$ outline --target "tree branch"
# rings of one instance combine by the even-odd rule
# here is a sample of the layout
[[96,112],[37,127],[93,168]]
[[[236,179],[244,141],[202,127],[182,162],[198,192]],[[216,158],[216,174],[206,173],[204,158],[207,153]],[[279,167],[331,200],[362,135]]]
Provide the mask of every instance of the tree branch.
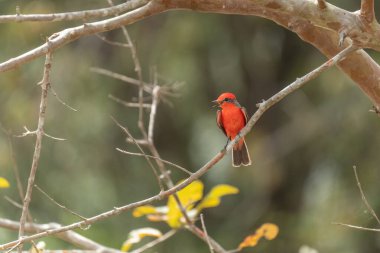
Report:
[[[53,51],[63,46],[84,36],[107,31],[121,27],[119,26],[130,24],[146,17],[162,11],[162,6],[158,5],[153,2],[149,2],[149,3],[137,9],[119,16],[101,21],[91,23],[87,23],[83,25],[66,29],[54,34],[48,38],[48,42],[34,49],[0,64],[0,73],[17,67],[21,65],[44,55],[49,51]],[[130,0],[135,4],[141,2],[141,0]]]
[[[0,63],[0,73],[9,70],[42,56],[49,50],[55,50],[64,45],[85,36],[115,29],[142,19],[168,10],[181,9],[188,9],[196,11],[229,14],[252,15],[267,18],[296,33],[303,39],[313,45],[329,58],[335,55],[340,51],[339,43],[339,35],[343,31],[358,47],[375,49],[380,52],[380,25],[375,21],[370,24],[363,23],[360,13],[347,11],[326,2],[326,8],[321,10],[319,5],[312,1],[290,0],[263,0],[259,1],[243,0],[220,0],[210,1],[194,0],[190,1],[186,0],[167,1],[161,0],[151,0],[146,5],[117,17],[66,29],[55,34],[50,37],[50,46],[46,43],[21,55]],[[376,110],[380,112],[380,68],[365,51],[359,51],[340,63],[339,67],[367,94],[374,104]],[[146,2],[141,0],[130,0],[131,5],[137,6]],[[372,1],[363,1],[362,5],[369,6]]]
[[[67,231],[55,234],[54,236],[73,245],[85,250],[96,250],[100,252],[107,253],[119,253],[121,252],[115,249],[109,248],[87,238],[73,231]],[[30,233],[34,233],[53,229],[60,228],[62,225],[55,223],[43,224],[29,223],[25,223],[25,231]],[[8,219],[0,218],[0,227],[12,230],[19,230],[20,222],[13,221]]]
[[[47,104],[47,99],[48,91],[50,83],[50,79],[51,63],[52,57],[50,51],[46,55],[46,57],[43,77],[40,85],[42,90],[41,93],[41,99],[40,104],[38,124],[36,132],[36,139],[35,146],[31,168],[26,192],[23,204],[22,212],[20,220],[19,234],[19,238],[22,238],[24,235],[24,230],[25,224],[28,214],[28,210],[31,200],[34,182],[39,162],[41,151],[42,142],[42,138],[44,135],[44,130],[45,116]],[[23,249],[20,245],[19,252]]]
[[[222,150],[218,153],[209,161],[206,164],[183,181],[167,190],[163,191],[158,194],[146,199],[125,205],[121,207],[116,207],[113,209],[89,218],[87,220],[74,223],[55,229],[49,229],[39,233],[0,245],[0,250],[3,250],[11,248],[18,244],[40,238],[45,236],[52,235],[74,229],[87,226],[101,220],[103,220],[140,206],[150,204],[153,202],[161,200],[177,192],[202,176],[224,157],[227,151],[230,151],[235,144],[244,136],[248,133],[264,113],[270,108],[288,95],[301,87],[307,82],[315,78],[324,71],[325,71],[354,51],[357,50],[355,46],[350,46],[314,70],[290,84],[267,100],[259,104],[259,108],[250,119],[245,127],[241,131],[237,137],[229,143],[226,148]],[[213,245],[214,249],[216,250],[215,245]]]
[[17,13],[14,15],[0,15],[0,23],[17,22],[53,22],[62,21],[83,20],[87,20],[91,18],[103,18],[122,13],[136,8],[146,4],[149,0],[139,0],[137,1],[127,1],[124,3],[114,6],[106,8],[102,8],[93,10],[78,11],[72,12],[59,13],[45,14],[23,14]]
[[361,4],[360,15],[366,22],[371,23],[375,21],[374,1],[375,0],[361,0]]

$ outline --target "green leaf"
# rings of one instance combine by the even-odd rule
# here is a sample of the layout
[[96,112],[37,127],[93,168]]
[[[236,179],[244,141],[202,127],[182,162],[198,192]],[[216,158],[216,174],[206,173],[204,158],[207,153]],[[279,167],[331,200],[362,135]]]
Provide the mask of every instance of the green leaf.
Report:
[[226,195],[237,194],[239,191],[239,189],[235,187],[226,184],[222,184],[214,187],[212,189],[206,196],[198,205],[197,208],[198,212],[205,208],[207,208],[214,207],[219,205],[221,201],[221,197],[225,196]]

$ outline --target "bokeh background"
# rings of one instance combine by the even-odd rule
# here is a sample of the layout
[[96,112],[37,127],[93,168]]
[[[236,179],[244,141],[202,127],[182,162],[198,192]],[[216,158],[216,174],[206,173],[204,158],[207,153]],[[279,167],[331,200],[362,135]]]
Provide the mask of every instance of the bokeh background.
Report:
[[[252,167],[232,168],[230,154],[200,179],[206,184],[206,191],[217,184],[232,184],[240,189],[240,194],[226,197],[220,206],[204,212],[208,232],[227,249],[235,248],[243,238],[266,221],[280,225],[280,236],[272,242],[262,242],[254,251],[259,252],[298,252],[303,244],[322,252],[380,252],[380,238],[378,233],[364,232],[335,225],[331,222],[342,222],[368,227],[379,227],[365,208],[356,185],[352,166],[356,165],[366,195],[375,210],[380,214],[379,181],[380,119],[369,111],[371,103],[358,87],[336,68],[325,73],[269,110],[246,138],[253,161]],[[256,102],[269,97],[294,80],[321,64],[326,59],[316,49],[300,40],[297,36],[270,21],[258,17],[196,13],[188,11],[171,11],[141,21],[128,27],[131,36],[136,45],[145,80],[152,81],[151,69],[156,68],[161,77],[161,83],[184,82],[176,91],[178,96],[169,98],[171,104],[159,103],[154,141],[162,157],[194,171],[211,159],[225,144],[226,139],[215,123],[215,112],[211,103],[221,92],[230,91],[235,93],[250,115],[254,114]],[[115,117],[138,138],[137,111],[118,104],[108,98],[109,93],[131,102],[137,95],[137,88],[117,80],[90,72],[90,67],[101,67],[136,78],[132,59],[129,50],[108,45],[95,36],[88,36],[54,52],[52,85],[61,98],[79,111],[73,113],[49,94],[45,132],[68,140],[59,142],[44,137],[41,157],[36,183],[59,202],[86,217],[157,194],[159,187],[144,158],[127,156],[116,151],[117,147],[136,152],[134,145],[125,142],[125,135],[113,122],[109,116]],[[0,123],[17,135],[23,132],[23,126],[35,129],[41,90],[36,84],[41,80],[44,59],[42,58],[0,75]],[[64,28],[80,24],[80,22],[28,23],[0,24],[0,60],[4,61],[43,43],[46,37]],[[107,246],[119,248],[130,230],[148,226],[155,227],[164,232],[170,229],[166,224],[153,224],[142,218],[136,219],[128,212],[97,223],[87,230],[78,232]],[[44,13],[96,8],[106,6],[105,1],[49,1],[43,0],[17,1],[1,0],[0,5],[1,14],[14,13],[18,4],[23,13]],[[19,202],[6,134],[0,132],[0,175],[11,181],[11,188],[1,191],[0,217],[19,220],[21,211],[5,200],[5,195]],[[36,223],[58,222],[65,225],[74,222],[78,219],[60,209],[36,190],[30,208]],[[208,246],[184,230],[171,239],[147,252],[208,252]],[[31,165],[35,138],[30,136],[23,138],[14,138],[14,152],[25,186]],[[353,12],[359,8],[359,2],[355,0],[328,1]],[[55,239],[43,238],[49,249],[67,249],[73,247]],[[0,244],[16,239],[17,233],[0,228]],[[123,41],[122,33],[118,30],[104,34],[109,39]],[[176,182],[186,176],[173,169],[172,174]],[[379,53],[369,52],[379,62]]]

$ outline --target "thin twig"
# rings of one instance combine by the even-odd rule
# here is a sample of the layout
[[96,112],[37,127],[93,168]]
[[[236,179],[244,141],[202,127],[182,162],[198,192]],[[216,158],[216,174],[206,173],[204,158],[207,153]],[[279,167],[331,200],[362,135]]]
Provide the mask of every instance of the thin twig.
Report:
[[358,187],[361,195],[361,197],[363,201],[371,215],[375,218],[379,225],[380,225],[380,221],[377,215],[369,203],[366,198],[363,190],[360,183],[356,168],[356,166],[353,166],[353,168],[357,184]]
[[159,160],[164,163],[179,169],[184,172],[188,174],[188,175],[192,175],[193,173],[183,167],[171,162],[167,160],[162,159],[162,158],[149,155],[141,153],[130,152],[125,150],[119,149],[121,148],[116,148],[117,151],[130,155],[139,156],[144,156],[154,159]]
[[[126,76],[122,74],[117,73],[106,69],[96,67],[92,67],[91,66],[90,71],[116,79],[127,83],[135,85],[139,85],[139,80]],[[144,82],[144,91],[148,93],[152,93],[152,88],[150,84]]]
[[42,232],[25,237],[0,245],[0,250],[8,249],[20,243],[26,242],[46,236],[55,234],[82,227],[84,225],[89,225],[135,208],[141,206],[150,204],[168,197],[189,185],[206,173],[227,154],[225,153],[231,150],[233,145],[235,145],[239,140],[241,138],[247,134],[266,111],[274,105],[309,81],[313,79],[334,65],[346,56],[356,50],[358,49],[352,45],[342,51],[319,67],[310,72],[301,78],[290,84],[285,88],[274,95],[269,99],[260,104],[259,108],[251,118],[238,136],[224,149],[219,152],[203,166],[186,179],[185,180],[169,189],[159,193],[149,198],[128,204],[121,207],[116,207],[113,209],[99,214],[89,218],[85,221],[76,222],[59,228],[46,230]]
[[159,98],[160,86],[156,85],[155,85],[153,89],[153,91],[152,96],[153,96],[150,114],[149,120],[148,131],[148,136],[147,138],[148,142],[153,143],[153,135],[155,120]]
[[75,212],[63,205],[59,203],[37,185],[35,183],[34,187],[38,190],[46,197],[56,205],[61,208],[75,216],[81,219],[81,220],[85,220],[87,219],[83,216]]
[[172,229],[156,239],[146,244],[141,247],[130,252],[131,253],[141,253],[148,249],[149,249],[164,241],[165,241],[174,235],[179,231],[177,230]]
[[127,48],[131,47],[129,45],[125,43],[121,43],[116,41],[112,41],[108,39],[104,36],[102,36],[99,34],[95,34],[96,38],[97,37],[106,43],[113,46],[117,46]]
[[121,28],[128,44],[130,46],[129,48],[131,52],[133,61],[135,66],[135,71],[138,77],[139,83],[138,97],[139,109],[138,126],[140,130],[144,137],[147,137],[147,134],[145,130],[144,123],[144,113],[143,106],[144,100],[143,102],[144,92],[144,84],[142,75],[142,71],[139,59],[137,55],[137,51],[135,46],[129,35],[128,31],[127,30],[123,25]]
[[141,153],[143,153],[145,158],[155,175],[159,185],[161,191],[165,190],[164,189],[164,188],[161,181],[160,177],[156,169],[151,162],[148,156],[146,156],[144,151],[141,147],[135,140],[134,138],[126,127],[123,127],[117,120],[112,117],[111,117],[113,121],[114,121],[116,125],[120,127],[128,136],[130,138],[134,141],[135,145],[137,146]]
[[51,85],[50,89],[52,93],[60,103],[69,109],[73,111],[77,112],[78,110],[69,105],[60,98],[57,93]]
[[[138,103],[127,102],[114,96],[111,94],[109,94],[108,97],[112,100],[127,107],[140,107],[141,105]],[[142,105],[144,108],[149,109],[151,108],[151,105],[149,104],[144,104]]]
[[208,243],[209,247],[211,253],[214,253],[214,251],[213,247],[210,242],[210,239],[207,232],[206,225],[205,225],[203,213],[202,214],[201,212],[200,217],[202,228],[203,230]]
[[[37,135],[38,131],[38,129],[33,131],[31,131],[25,126],[24,125],[25,132],[19,135],[14,135],[14,137],[21,138],[32,135]],[[63,141],[67,139],[52,136],[48,134],[43,131],[43,135],[54,140]]]
[[376,232],[380,232],[380,229],[370,228],[363,227],[349,224],[341,223],[334,222],[331,224],[343,226],[356,229],[360,230],[369,231]]
[[[50,84],[50,75],[52,58],[51,51],[46,54],[43,77],[41,82],[41,99],[40,103],[38,123],[36,135],[36,139],[34,152],[33,159],[32,163],[26,192],[23,204],[22,214],[20,219],[19,238],[22,238],[24,235],[24,230],[29,208],[29,205],[31,201],[34,182],[39,162],[41,152],[42,142],[42,138],[44,135],[44,128],[45,118],[47,103],[47,99],[48,91]],[[17,249],[20,253],[22,250],[22,245]]]
[[6,200],[14,206],[21,209],[23,208],[23,205],[17,202],[11,198],[7,196],[4,196],[5,201]]

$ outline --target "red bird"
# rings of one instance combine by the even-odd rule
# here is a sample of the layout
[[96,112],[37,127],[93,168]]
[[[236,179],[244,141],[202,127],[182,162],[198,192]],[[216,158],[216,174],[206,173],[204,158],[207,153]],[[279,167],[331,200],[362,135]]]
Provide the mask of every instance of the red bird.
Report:
[[[213,101],[218,104],[217,119],[217,125],[224,133],[228,138],[227,145],[230,140],[233,140],[247,123],[247,116],[245,108],[240,105],[236,99],[236,96],[232,93],[227,92],[220,95],[217,100]],[[251,161],[250,157],[244,138],[241,138],[237,144],[233,147],[232,156],[232,164],[234,167],[245,166],[251,165]]]

